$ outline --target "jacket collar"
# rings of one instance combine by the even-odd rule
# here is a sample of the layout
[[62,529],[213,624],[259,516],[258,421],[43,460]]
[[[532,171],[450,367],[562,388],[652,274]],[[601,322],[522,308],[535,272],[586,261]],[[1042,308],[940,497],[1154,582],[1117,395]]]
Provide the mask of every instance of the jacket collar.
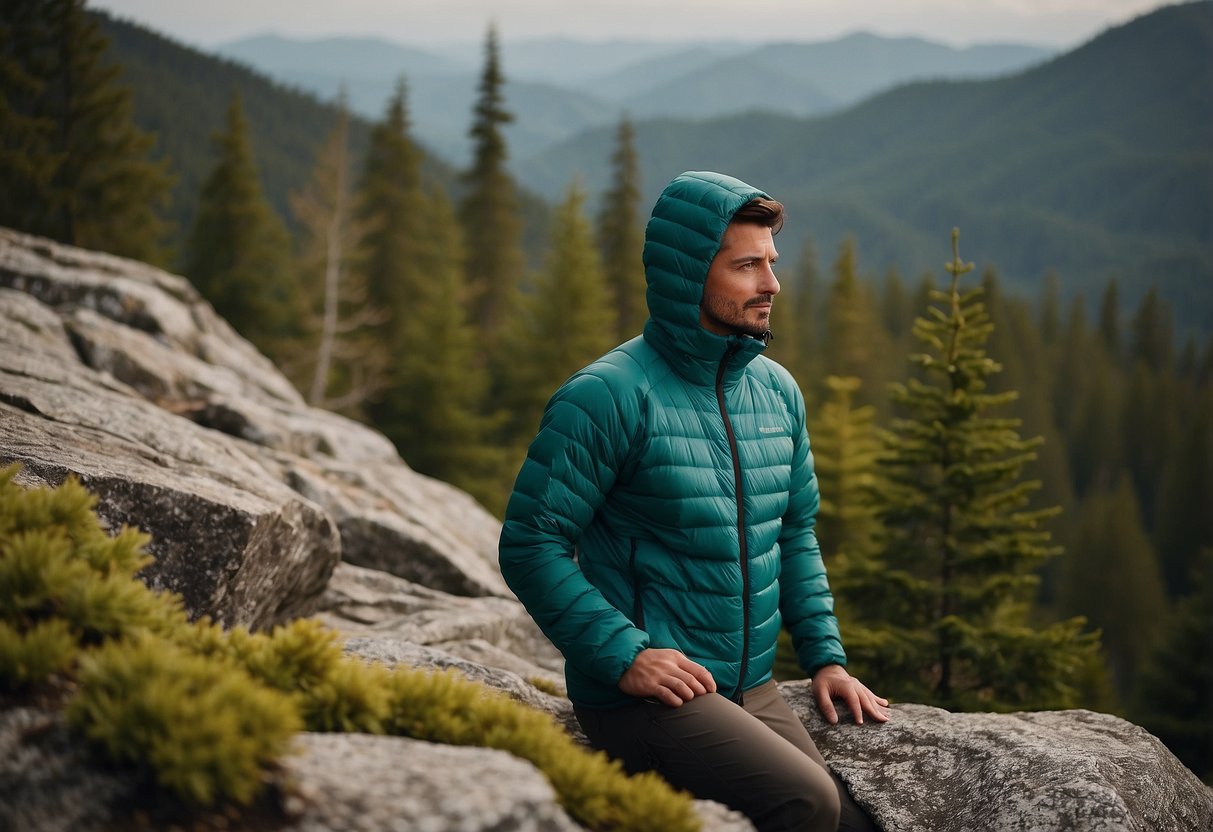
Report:
[[696,329],[674,327],[665,322],[650,318],[644,326],[644,337],[663,357],[679,375],[696,384],[714,387],[722,360],[729,357],[724,379],[725,387],[731,387],[746,366],[766,348],[764,341],[745,335],[721,336],[708,331],[698,324]]

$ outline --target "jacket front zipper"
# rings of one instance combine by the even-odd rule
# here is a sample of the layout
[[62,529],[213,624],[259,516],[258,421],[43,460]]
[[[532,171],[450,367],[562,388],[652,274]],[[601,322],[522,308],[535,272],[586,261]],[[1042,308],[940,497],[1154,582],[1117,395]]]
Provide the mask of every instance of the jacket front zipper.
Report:
[[637,543],[634,537],[630,542],[629,570],[632,577],[634,597],[633,602],[633,624],[640,630],[644,630],[644,615],[641,595],[642,585],[639,573],[636,568]]
[[716,398],[725,429],[733,466],[737,509],[737,525],[739,540],[739,556],[743,587],[743,635],[742,652],[738,684],[730,699],[741,705],[743,688],[748,665],[750,630],[750,587],[743,490],[741,465],[735,435],[726,407],[723,383],[728,364],[739,348],[738,344],[732,344],[727,350],[719,366],[716,379]]

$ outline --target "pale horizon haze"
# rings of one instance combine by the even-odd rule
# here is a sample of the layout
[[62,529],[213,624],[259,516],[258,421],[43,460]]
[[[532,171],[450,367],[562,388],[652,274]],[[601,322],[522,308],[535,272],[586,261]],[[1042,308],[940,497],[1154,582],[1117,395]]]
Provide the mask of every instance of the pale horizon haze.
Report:
[[1154,0],[858,0],[848,3],[825,0],[767,0],[758,4],[727,0],[535,0],[425,0],[324,0],[219,0],[175,2],[160,0],[99,0],[88,5],[138,23],[197,47],[208,48],[249,36],[272,33],[301,40],[340,36],[371,37],[422,47],[482,40],[489,23],[495,23],[504,42],[554,36],[591,41],[634,39],[654,41],[731,40],[744,42],[828,40],[860,30],[886,36],[915,36],[960,47],[981,43],[1026,43],[1058,48],[1073,47],[1104,30],[1169,3]]

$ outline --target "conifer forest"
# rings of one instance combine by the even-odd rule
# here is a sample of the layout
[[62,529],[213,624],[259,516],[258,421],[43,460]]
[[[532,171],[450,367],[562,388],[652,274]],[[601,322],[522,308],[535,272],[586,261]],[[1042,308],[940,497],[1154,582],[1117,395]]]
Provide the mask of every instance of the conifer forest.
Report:
[[[1206,782],[1213,782],[1213,322],[1191,325],[1160,254],[1156,281],[1130,284],[1112,267],[1096,290],[1073,291],[1064,271],[1003,275],[969,239],[985,239],[959,204],[939,227],[933,265],[911,274],[877,259],[890,243],[868,226],[825,248],[811,227],[775,238],[782,257],[768,355],[790,369],[804,391],[822,499],[818,529],[852,665],[883,696],[960,710],[1086,708],[1123,715],[1156,735]],[[472,158],[463,170],[437,158],[414,138],[409,79],[402,74],[376,121],[356,116],[343,96],[326,102],[245,77],[219,61],[204,80],[214,118],[185,145],[164,122],[136,118],[137,66],[125,72],[113,50],[114,23],[74,0],[14,0],[0,21],[0,225],[146,261],[185,275],[224,318],[275,362],[310,403],[364,421],[387,435],[413,469],[461,487],[499,515],[549,394],[575,370],[641,330],[646,316],[641,252],[650,191],[639,135],[649,128],[624,116],[613,128],[597,166],[604,189],[574,177],[551,204],[514,177],[505,127],[516,117],[503,89],[509,73],[495,28],[486,33],[474,108],[466,115]],[[1213,235],[1213,205],[1183,220]],[[253,131],[276,106],[299,117]],[[961,161],[946,174],[961,181],[980,173]],[[753,182],[780,199],[778,165],[770,181]],[[799,673],[789,652],[777,668],[787,679]],[[1193,163],[1196,176],[1209,175],[1208,153]]]

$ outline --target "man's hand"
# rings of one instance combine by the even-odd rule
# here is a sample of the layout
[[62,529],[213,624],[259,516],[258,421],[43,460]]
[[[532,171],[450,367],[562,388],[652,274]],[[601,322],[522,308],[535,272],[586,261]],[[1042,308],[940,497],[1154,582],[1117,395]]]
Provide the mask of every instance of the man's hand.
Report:
[[671,707],[677,707],[698,696],[716,691],[716,684],[710,672],[704,667],[692,661],[677,650],[648,648],[641,651],[619,681],[618,686],[625,693],[638,698],[651,698]]
[[831,724],[837,724],[838,718],[832,699],[839,698],[845,702],[854,716],[856,722],[861,724],[865,713],[878,722],[886,722],[890,715],[888,700],[877,696],[839,665],[826,665],[816,672],[812,681],[812,687],[818,706],[826,720]]

